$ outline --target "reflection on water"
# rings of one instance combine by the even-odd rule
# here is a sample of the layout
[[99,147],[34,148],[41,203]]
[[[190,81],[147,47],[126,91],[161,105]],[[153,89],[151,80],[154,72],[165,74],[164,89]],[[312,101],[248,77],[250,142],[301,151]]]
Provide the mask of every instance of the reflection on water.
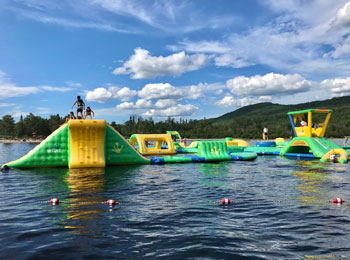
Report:
[[219,187],[223,188],[225,187],[227,182],[226,178],[228,174],[229,170],[229,163],[227,162],[223,162],[219,163],[214,163],[198,164],[198,169],[201,174],[198,181],[201,184],[205,187]]
[[103,187],[105,181],[104,176],[104,168],[87,168],[83,169],[69,169],[69,173],[66,179],[70,190],[68,201],[66,208],[67,214],[67,222],[63,225],[67,228],[75,229],[75,232],[84,233],[88,233],[91,226],[95,229],[96,225],[91,225],[92,222],[96,221],[99,216],[99,213],[103,212],[103,208],[100,206],[103,201],[102,193]]
[[329,200],[330,196],[327,189],[326,190],[325,185],[329,180],[329,176],[332,172],[329,163],[323,163],[318,161],[314,161],[300,160],[301,161],[296,161],[296,165],[299,166],[299,169],[294,171],[293,174],[299,181],[295,189],[302,194],[296,198],[306,205],[324,205]]

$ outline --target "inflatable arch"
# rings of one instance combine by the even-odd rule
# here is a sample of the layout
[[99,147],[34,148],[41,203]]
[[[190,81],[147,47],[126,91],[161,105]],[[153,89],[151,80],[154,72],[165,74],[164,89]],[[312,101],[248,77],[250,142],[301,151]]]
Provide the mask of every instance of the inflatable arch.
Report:
[[[135,147],[136,143],[138,144],[139,152],[143,155],[160,155],[158,154],[169,155],[174,154],[176,153],[174,145],[170,135],[168,134],[135,134],[131,136],[129,141],[132,146]],[[150,146],[150,144],[155,142],[155,146]]]

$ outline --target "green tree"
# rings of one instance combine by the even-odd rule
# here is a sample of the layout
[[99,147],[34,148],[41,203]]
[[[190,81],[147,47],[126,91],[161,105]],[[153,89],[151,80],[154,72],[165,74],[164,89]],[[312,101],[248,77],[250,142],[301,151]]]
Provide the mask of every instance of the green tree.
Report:
[[57,115],[51,115],[48,121],[49,128],[51,132],[55,131],[58,128],[64,123],[65,119],[60,117],[58,113]]
[[13,137],[14,135],[14,129],[15,125],[14,118],[10,115],[5,115],[2,117],[2,121],[0,129],[0,134],[6,137]]
[[16,137],[17,137],[21,138],[26,136],[25,133],[25,126],[23,120],[18,122],[17,122],[15,126],[15,133]]

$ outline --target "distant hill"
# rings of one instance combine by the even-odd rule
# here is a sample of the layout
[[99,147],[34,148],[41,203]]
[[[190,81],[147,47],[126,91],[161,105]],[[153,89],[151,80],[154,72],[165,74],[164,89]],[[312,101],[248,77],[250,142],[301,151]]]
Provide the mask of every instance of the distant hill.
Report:
[[268,127],[272,137],[288,137],[292,135],[292,131],[287,113],[293,111],[317,108],[332,109],[333,113],[328,127],[326,133],[327,136],[334,137],[343,137],[346,135],[350,135],[350,96],[345,96],[319,101],[305,103],[294,105],[282,105],[267,102],[246,106],[216,118],[208,119],[209,122],[217,126],[221,125],[230,130],[234,135],[232,136],[250,138],[261,138],[261,132],[264,127]]
[[[350,106],[350,96],[346,96],[344,97],[340,97],[319,101],[310,102],[293,105],[286,105],[276,104],[268,102],[260,103],[243,107],[236,110],[228,113],[216,118],[208,119],[212,122],[221,122],[243,116],[274,116],[283,114],[287,117],[288,112],[300,110],[317,108],[332,109],[337,112],[338,108],[343,109]],[[350,113],[350,110],[347,111]]]

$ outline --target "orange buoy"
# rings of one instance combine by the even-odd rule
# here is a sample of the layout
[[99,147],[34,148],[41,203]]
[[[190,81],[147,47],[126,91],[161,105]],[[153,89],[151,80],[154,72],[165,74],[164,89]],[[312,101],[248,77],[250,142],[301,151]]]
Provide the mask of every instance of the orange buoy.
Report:
[[342,203],[345,201],[341,198],[333,198],[333,203]]
[[115,200],[107,200],[107,205],[112,206],[114,206],[116,204]]
[[58,205],[59,203],[59,199],[57,198],[52,198],[50,201],[51,205]]
[[231,202],[232,201],[228,198],[223,198],[221,201],[223,205],[230,204]]

